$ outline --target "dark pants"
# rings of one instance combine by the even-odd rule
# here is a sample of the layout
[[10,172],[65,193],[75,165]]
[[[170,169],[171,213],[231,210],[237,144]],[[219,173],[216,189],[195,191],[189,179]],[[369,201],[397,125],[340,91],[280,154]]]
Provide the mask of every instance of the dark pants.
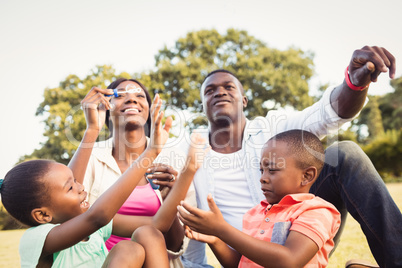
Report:
[[372,253],[377,262],[380,267],[402,267],[402,214],[391,197],[382,179],[367,156],[356,143],[348,141],[342,141],[327,148],[325,155],[326,159],[324,168],[316,181],[310,190],[310,192],[334,204],[340,212],[342,217],[341,227],[335,238],[335,246],[339,241],[340,236],[345,223],[347,212],[349,212],[360,225],[366,237]]

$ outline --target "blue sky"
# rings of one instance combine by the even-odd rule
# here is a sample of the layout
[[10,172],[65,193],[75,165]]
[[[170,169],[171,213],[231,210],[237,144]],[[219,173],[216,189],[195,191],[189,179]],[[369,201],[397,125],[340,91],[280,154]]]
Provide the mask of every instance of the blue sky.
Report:
[[[402,57],[402,37],[400,33],[402,26],[402,2],[398,0],[379,1],[367,0],[341,0],[335,1],[313,0],[277,1],[267,0],[229,1],[209,0],[199,1],[169,0],[129,1],[123,0],[105,1],[83,0],[55,1],[1,0],[0,5],[0,77],[2,86],[3,102],[0,137],[0,178],[4,175],[22,155],[31,153],[44,139],[42,135],[44,126],[35,115],[36,109],[43,99],[43,89],[55,87],[70,73],[83,77],[97,64],[112,64],[116,71],[139,72],[153,67],[155,54],[166,45],[170,48],[178,38],[184,37],[187,32],[214,28],[223,33],[228,27],[243,30],[267,43],[270,48],[286,49],[292,46],[314,52],[316,73],[311,82],[311,86],[323,83],[340,84],[343,79],[343,73],[354,50],[365,45],[376,45],[385,47],[395,56],[398,62]],[[383,94],[391,91],[388,75],[383,74],[377,83],[370,87],[370,94]],[[397,77],[402,75],[402,68],[397,65]]]

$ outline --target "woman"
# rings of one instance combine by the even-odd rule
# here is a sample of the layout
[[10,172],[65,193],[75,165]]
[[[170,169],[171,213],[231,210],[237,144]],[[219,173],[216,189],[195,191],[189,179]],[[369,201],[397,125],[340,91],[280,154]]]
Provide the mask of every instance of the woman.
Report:
[[[145,149],[149,141],[148,135],[150,126],[150,112],[151,98],[146,88],[138,80],[120,78],[109,85],[108,89],[92,88],[81,103],[87,123],[87,127],[84,135],[86,140],[91,142],[81,143],[69,166],[72,170],[77,181],[84,184],[88,194],[88,200],[91,204],[123,174]],[[181,267],[180,256],[183,251],[183,245],[184,231],[177,217],[172,224],[154,220],[153,216],[160,207],[162,200],[159,190],[154,190],[148,180],[150,178],[158,180],[153,182],[163,187],[171,187],[178,172],[168,166],[159,164],[154,166],[148,173],[159,173],[142,178],[131,195],[121,208],[118,213],[137,216],[139,225],[151,224],[163,232],[171,261],[171,267]],[[105,122],[111,133],[110,137],[107,141],[95,142]],[[124,238],[113,236],[105,243],[109,250],[119,241]],[[119,89],[119,94],[115,94],[114,89]]]

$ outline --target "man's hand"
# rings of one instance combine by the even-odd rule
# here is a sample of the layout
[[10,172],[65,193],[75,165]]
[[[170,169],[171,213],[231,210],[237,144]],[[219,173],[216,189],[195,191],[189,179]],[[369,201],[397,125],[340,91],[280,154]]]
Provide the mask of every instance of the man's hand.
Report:
[[379,47],[375,46],[365,46],[361,49],[355,50],[352,56],[349,66],[349,74],[350,80],[352,84],[358,87],[362,87],[366,86],[371,82],[376,82],[378,77],[381,72],[387,72],[389,69],[389,76],[392,80],[395,76],[396,66],[395,57],[388,51],[384,48]]

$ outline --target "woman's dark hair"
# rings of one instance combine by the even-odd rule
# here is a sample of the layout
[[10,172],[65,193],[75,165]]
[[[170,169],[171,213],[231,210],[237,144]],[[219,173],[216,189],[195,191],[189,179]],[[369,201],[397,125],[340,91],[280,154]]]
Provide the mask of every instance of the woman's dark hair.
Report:
[[30,226],[36,226],[40,224],[35,221],[31,215],[33,209],[42,207],[47,199],[47,187],[42,182],[43,178],[49,170],[50,164],[56,162],[49,160],[31,160],[17,165],[8,172],[5,177],[0,191],[2,203],[10,215],[23,224]]
[[[110,84],[107,88],[110,89],[115,89],[120,83],[128,81],[131,81],[137,83],[144,91],[150,108],[152,104],[152,100],[150,95],[147,89],[142,83],[135,79],[118,78]],[[110,120],[110,111],[107,110],[106,113],[105,123],[109,130],[110,138],[112,135],[113,129],[113,125],[111,121]],[[148,118],[144,127],[145,131],[145,135],[149,137],[150,133],[151,123],[151,117],[149,112]]]

